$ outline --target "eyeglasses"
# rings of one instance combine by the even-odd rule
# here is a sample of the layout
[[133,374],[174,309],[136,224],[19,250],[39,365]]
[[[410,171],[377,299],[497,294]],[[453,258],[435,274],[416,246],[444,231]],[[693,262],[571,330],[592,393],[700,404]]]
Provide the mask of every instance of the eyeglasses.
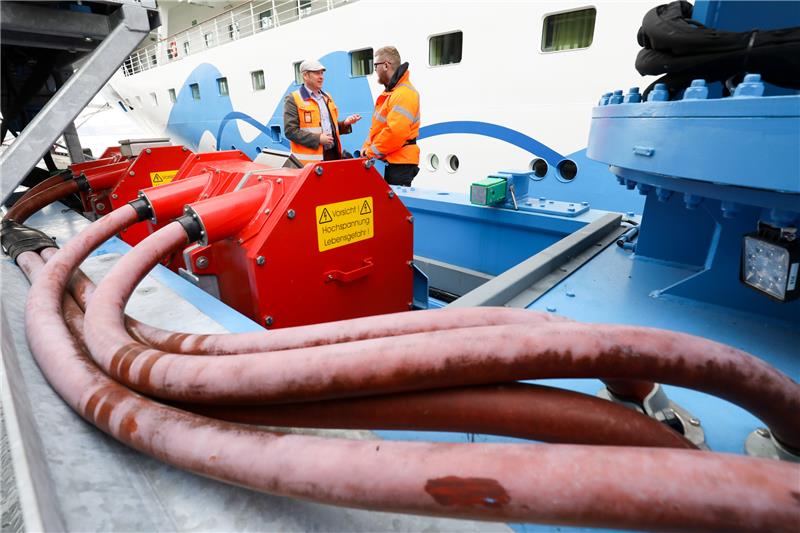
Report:
[[380,65],[384,65],[385,64],[387,65],[391,62],[385,61],[381,62],[378,62],[374,63],[374,67],[376,68]]

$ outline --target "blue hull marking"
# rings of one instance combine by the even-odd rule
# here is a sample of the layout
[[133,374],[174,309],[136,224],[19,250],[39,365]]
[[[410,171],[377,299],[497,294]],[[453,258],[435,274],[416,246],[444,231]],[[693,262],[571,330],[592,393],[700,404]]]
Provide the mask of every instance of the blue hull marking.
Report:
[[420,129],[418,139],[422,139],[445,134],[472,134],[485,136],[505,141],[544,159],[552,166],[556,165],[565,157],[554,150],[540,142],[516,130],[490,123],[475,121],[449,121],[425,126]]
[[[226,75],[211,64],[205,63],[195,68],[185,81],[177,95],[177,100],[170,113],[166,128],[177,137],[179,141],[197,149],[204,132],[214,133],[218,151],[234,148],[244,151],[249,157],[254,158],[262,147],[288,151],[289,143],[283,134],[283,98],[299,87],[296,83],[289,83],[266,124],[249,115],[234,110],[230,97],[218,95],[217,79]],[[336,51],[320,58],[327,68],[325,88],[335,99],[342,118],[355,113],[361,114],[365,118],[353,126],[353,133],[341,137],[344,148],[351,152],[358,150],[368,134],[373,106],[372,97],[367,77],[350,77],[350,60],[348,52]],[[248,142],[244,141],[237,127],[230,127],[231,123],[238,120],[244,121],[262,132],[254,139]],[[201,100],[193,100],[190,85],[195,83],[199,85]],[[268,84],[272,80],[268,70],[265,74]]]

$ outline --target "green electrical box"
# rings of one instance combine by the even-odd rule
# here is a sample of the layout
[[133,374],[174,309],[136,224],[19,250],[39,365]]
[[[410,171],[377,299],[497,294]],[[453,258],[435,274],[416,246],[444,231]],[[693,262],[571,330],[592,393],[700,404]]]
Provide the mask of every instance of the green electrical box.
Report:
[[470,190],[470,202],[473,204],[486,206],[501,203],[506,200],[506,189],[507,187],[505,178],[491,177],[472,183]]

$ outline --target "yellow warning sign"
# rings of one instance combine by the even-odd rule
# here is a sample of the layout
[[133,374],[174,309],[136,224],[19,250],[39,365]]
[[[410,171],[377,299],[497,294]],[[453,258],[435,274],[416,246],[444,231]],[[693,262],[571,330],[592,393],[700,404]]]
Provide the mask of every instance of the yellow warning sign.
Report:
[[174,170],[164,171],[150,172],[150,179],[153,186],[157,186],[172,182],[173,178],[177,174],[178,170]]
[[365,197],[347,201],[317,206],[316,213],[318,241],[319,251],[325,251],[374,237],[373,202],[373,197]]

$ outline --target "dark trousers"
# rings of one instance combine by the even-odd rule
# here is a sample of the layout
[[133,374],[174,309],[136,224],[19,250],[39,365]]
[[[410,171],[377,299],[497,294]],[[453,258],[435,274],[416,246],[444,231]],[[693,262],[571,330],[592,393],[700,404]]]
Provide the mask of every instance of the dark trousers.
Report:
[[397,164],[387,163],[384,173],[384,177],[387,183],[393,185],[410,186],[414,177],[418,174],[419,170],[418,165],[412,164]]

